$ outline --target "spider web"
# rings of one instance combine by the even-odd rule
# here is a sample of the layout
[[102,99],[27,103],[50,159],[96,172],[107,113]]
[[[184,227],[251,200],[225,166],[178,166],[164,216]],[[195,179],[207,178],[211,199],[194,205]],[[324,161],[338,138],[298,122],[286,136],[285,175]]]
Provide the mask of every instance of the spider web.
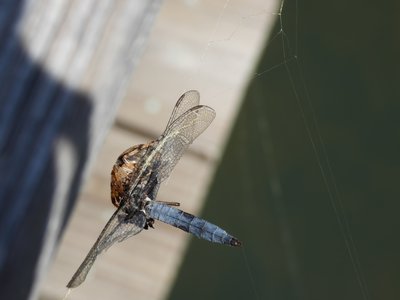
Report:
[[[241,208],[235,207],[231,208],[246,210],[243,206],[249,206],[261,196],[255,193],[256,186],[264,184],[269,185],[269,191],[265,196],[273,200],[271,207],[274,211],[279,234],[277,241],[281,244],[284,258],[296,299],[308,299],[304,286],[306,281],[302,278],[302,263],[298,261],[299,257],[294,232],[291,208],[287,201],[288,197],[281,179],[282,173],[279,166],[277,151],[270,125],[272,121],[265,117],[265,106],[251,94],[251,86],[256,89],[258,82],[274,81],[273,77],[279,76],[287,80],[287,91],[274,91],[278,93],[290,93],[294,101],[289,109],[296,112],[305,134],[302,138],[306,140],[314,160],[311,164],[315,164],[321,181],[319,189],[323,189],[321,200],[329,204],[335,218],[336,226],[339,230],[345,253],[349,260],[355,279],[355,283],[358,287],[358,293],[362,299],[370,299],[369,287],[365,279],[353,234],[346,216],[342,199],[320,127],[305,77],[298,45],[299,15],[298,1],[287,3],[281,0],[279,8],[275,13],[262,9],[257,13],[242,16],[236,28],[225,37],[215,39],[220,23],[224,20],[224,15],[229,8],[230,1],[224,1],[209,42],[207,43],[201,56],[201,68],[207,63],[207,56],[218,43],[228,43],[232,41],[245,23],[258,16],[268,14],[277,16],[277,29],[269,41],[268,49],[271,55],[259,64],[263,67],[252,75],[250,79],[249,95],[242,109],[251,111],[241,118],[255,118],[249,123],[254,123],[252,127],[244,129],[237,125],[233,131],[238,130],[239,145],[248,145],[254,140],[251,136],[258,135],[260,150],[257,162],[253,162],[242,146],[237,159],[240,176],[243,202]],[[247,284],[251,287],[253,295],[246,295],[258,299],[262,299],[267,295],[260,283],[259,275],[265,273],[255,264],[253,247],[258,247],[254,244],[246,246],[244,242],[243,259],[248,275]],[[253,174],[252,163],[264,166],[266,180],[254,180]],[[254,234],[265,229],[266,222],[258,231],[254,228]],[[172,298],[180,294],[174,292],[179,288],[179,284],[172,293]],[[219,96],[226,91],[219,89],[215,94]],[[213,215],[212,209],[206,209],[205,214]],[[225,155],[229,155],[229,147],[236,142],[230,142]],[[264,237],[261,233],[259,243],[263,243]],[[238,123],[242,125],[247,121],[239,119]],[[268,213],[264,213],[265,219],[272,216]],[[214,214],[216,218],[221,218],[220,214]],[[196,251],[193,246],[189,251]],[[269,279],[274,280],[272,275]]]

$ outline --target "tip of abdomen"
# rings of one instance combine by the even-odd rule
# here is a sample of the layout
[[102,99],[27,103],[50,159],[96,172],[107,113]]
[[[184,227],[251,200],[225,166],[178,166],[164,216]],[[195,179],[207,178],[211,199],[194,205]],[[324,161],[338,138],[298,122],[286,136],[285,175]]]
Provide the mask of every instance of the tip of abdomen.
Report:
[[238,246],[241,246],[242,244],[242,242],[235,238],[231,238],[230,243],[231,246],[236,246],[234,247]]

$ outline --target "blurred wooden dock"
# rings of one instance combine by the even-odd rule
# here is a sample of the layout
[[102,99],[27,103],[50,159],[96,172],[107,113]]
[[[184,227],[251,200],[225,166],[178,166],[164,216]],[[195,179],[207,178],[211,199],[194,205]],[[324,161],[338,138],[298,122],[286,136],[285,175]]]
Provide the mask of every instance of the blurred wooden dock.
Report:
[[[40,291],[40,299],[61,299],[67,291],[65,285],[80,264],[114,210],[110,200],[110,172],[115,160],[121,152],[132,145],[146,142],[162,133],[176,100],[185,90],[196,89],[201,93],[201,103],[213,107],[217,113],[216,120],[190,148],[160,190],[158,197],[160,200],[181,202],[181,209],[195,214],[199,213],[217,162],[240,104],[240,97],[251,75],[253,66],[275,18],[276,2],[266,4],[262,1],[231,1],[223,11],[224,1],[194,1],[165,1],[157,18],[146,51],[142,57],[131,81],[125,99],[120,107],[116,121],[94,163],[89,177],[79,198],[78,203],[61,242],[53,264]],[[73,290],[68,299],[162,299],[166,297],[184,253],[189,236],[178,229],[156,222],[155,231],[151,229],[112,247],[98,259],[85,282],[78,288]]]

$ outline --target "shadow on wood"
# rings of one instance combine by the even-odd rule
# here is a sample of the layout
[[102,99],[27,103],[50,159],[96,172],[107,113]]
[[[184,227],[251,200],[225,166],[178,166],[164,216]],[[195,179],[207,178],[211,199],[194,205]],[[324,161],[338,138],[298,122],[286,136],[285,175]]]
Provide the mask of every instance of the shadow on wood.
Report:
[[[71,212],[79,188],[86,159],[89,139],[88,127],[92,108],[88,97],[78,91],[72,90],[51,76],[29,57],[19,39],[16,28],[23,4],[21,0],[18,5],[10,2],[7,9],[10,13],[7,18],[1,19],[2,27],[0,49],[0,91],[1,99],[0,122],[0,164],[1,168],[0,211],[0,299],[27,299],[38,274],[38,262],[46,241],[48,230],[57,229],[57,235],[61,232]],[[60,183],[57,175],[64,170],[56,170],[56,156],[60,149],[60,140],[65,141],[71,148],[73,152],[72,172],[70,178]],[[55,191],[57,187],[66,191],[65,199],[55,199]],[[54,211],[55,202],[60,202],[66,210]],[[62,224],[57,228],[47,228],[47,224],[54,226],[58,223]]]
[[[144,43],[161,0],[154,0],[141,3],[126,1],[117,2],[113,1],[85,2],[55,1],[3,1],[1,5],[0,24],[0,200],[0,299],[19,299],[36,298],[38,284],[46,270],[60,235],[72,211],[77,194],[86,170],[112,123],[124,90],[142,51]],[[90,98],[78,89],[83,86],[91,94]]]

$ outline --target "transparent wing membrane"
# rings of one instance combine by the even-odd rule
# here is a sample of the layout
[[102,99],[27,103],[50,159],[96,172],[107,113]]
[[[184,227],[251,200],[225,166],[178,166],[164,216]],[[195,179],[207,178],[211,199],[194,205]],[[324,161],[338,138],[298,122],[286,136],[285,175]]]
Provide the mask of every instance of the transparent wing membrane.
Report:
[[139,211],[132,217],[128,219],[128,214],[121,209],[121,206],[112,216],[106,225],[95,243],[78,269],[75,273],[70,281],[67,285],[68,288],[73,288],[79,286],[85,279],[89,271],[96,260],[97,256],[116,242],[120,242],[140,232],[143,228],[146,222],[146,218],[143,212]]
[[198,91],[194,90],[190,90],[190,91],[185,92],[178,100],[174,108],[168,123],[166,127],[167,128],[180,116],[191,108],[199,105],[200,97],[200,95]]
[[167,127],[156,149],[159,153],[160,165],[158,169],[158,177],[160,181],[166,179],[181,157],[190,144],[211,124],[215,117],[215,111],[211,108],[207,106],[195,106],[183,114]]

